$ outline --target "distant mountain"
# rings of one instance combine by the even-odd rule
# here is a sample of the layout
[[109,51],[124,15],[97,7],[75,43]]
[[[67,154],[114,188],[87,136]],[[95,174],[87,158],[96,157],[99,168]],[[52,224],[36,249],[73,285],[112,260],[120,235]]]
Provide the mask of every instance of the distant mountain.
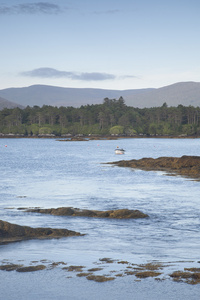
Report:
[[82,105],[100,104],[103,103],[103,99],[107,97],[112,99],[114,98],[118,99],[121,95],[124,99],[128,96],[136,95],[139,93],[151,90],[152,89],[140,90],[123,90],[125,91],[113,90],[98,89],[88,88],[67,88],[51,86],[41,85],[34,85],[29,87],[17,88],[11,88],[0,90],[0,96],[7,98],[11,101],[15,101],[20,104],[25,106],[29,105],[30,106],[38,105],[39,106],[47,105],[58,106],[68,106],[79,107]]
[[23,108],[23,106],[13,102],[7,100],[1,97],[0,98],[0,110],[4,109],[5,108],[9,108],[9,109],[17,107],[22,108]]
[[141,93],[137,95],[131,96],[127,96],[125,102],[131,106],[140,107],[156,107],[161,106],[165,101],[168,106],[177,106],[180,104],[187,106],[191,105],[195,107],[200,106],[200,83],[194,82],[182,82],[176,83],[171,85],[156,89],[151,90],[146,93]]
[[156,107],[161,106],[165,101],[168,106],[177,106],[181,104],[185,106],[200,106],[200,83],[194,82],[182,82],[156,89],[155,88],[143,89],[117,90],[96,89],[90,88],[67,88],[43,85],[36,85],[20,88],[11,88],[0,90],[0,96],[24,106],[32,106],[36,105],[41,106],[46,105],[59,106],[68,106],[79,107],[83,105],[99,104],[103,103],[103,99],[107,97],[111,99],[117,99],[121,96],[124,98],[126,105],[141,108],[148,107]]

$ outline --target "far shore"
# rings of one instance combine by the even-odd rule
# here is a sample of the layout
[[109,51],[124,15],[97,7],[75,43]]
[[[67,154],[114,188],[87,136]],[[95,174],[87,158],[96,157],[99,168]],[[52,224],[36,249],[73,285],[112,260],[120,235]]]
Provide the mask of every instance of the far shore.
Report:
[[145,138],[149,139],[149,138],[170,139],[196,139],[200,138],[200,135],[180,135],[176,136],[170,135],[147,135],[143,134],[139,135],[133,135],[129,136],[123,135],[76,135],[65,135],[57,136],[53,134],[30,135],[16,134],[4,134],[0,133],[0,138],[4,139],[5,138],[17,138],[38,139],[56,139],[59,141],[78,141],[99,140],[109,140],[128,139],[132,139]]

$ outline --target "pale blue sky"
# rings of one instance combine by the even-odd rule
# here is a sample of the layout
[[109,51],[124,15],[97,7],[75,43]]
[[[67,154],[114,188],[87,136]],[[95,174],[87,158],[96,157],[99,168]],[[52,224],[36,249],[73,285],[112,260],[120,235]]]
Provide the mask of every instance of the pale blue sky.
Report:
[[103,0],[99,1],[91,0],[48,0],[44,1],[26,0],[0,0],[0,25],[1,47],[0,89],[12,87],[22,87],[37,84],[42,84],[66,87],[80,87],[116,89],[131,89],[155,87],[159,87],[182,81],[195,81],[200,82],[200,0],[194,0]]

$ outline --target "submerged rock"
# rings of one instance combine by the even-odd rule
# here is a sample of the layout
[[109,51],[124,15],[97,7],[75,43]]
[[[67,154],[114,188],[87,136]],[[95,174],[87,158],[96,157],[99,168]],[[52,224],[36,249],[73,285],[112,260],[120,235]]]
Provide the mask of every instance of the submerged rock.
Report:
[[128,161],[124,160],[116,162],[112,162],[108,164],[113,164],[122,167],[128,167],[150,171],[152,170],[157,171],[157,170],[171,172],[181,175],[187,176],[193,178],[200,178],[200,156],[184,156],[180,157],[160,157],[155,159],[153,158],[144,158],[137,160],[133,159]]
[[13,242],[30,239],[46,239],[57,238],[75,236],[79,236],[82,235],[78,232],[72,231],[65,229],[40,228],[34,228],[26,226],[22,226],[14,224],[13,224],[0,220],[0,244],[8,243],[9,242]]
[[9,263],[9,264],[0,265],[0,270],[7,271],[14,271],[18,269],[19,268],[23,267],[23,265],[21,265]]
[[38,266],[33,266],[21,267],[16,269],[17,272],[33,272],[42,270],[46,269],[46,266],[42,265],[36,265]]
[[182,282],[182,281],[187,283],[190,284],[200,284],[200,272],[194,271],[195,272],[185,271],[175,271],[171,274],[168,275],[172,278],[173,278],[173,280],[178,282]]
[[38,208],[34,209],[29,209],[25,211],[27,212],[31,212],[49,214],[60,216],[78,216],[85,217],[104,218],[127,219],[143,218],[147,218],[149,216],[138,210],[121,209],[117,210],[101,211],[93,210],[81,209],[69,207],[59,207],[61,208],[42,209]]
[[112,277],[101,275],[89,275],[86,277],[88,280],[92,280],[96,282],[102,282],[111,281],[115,279],[116,278]]
[[139,272],[134,275],[139,278],[156,277],[162,274],[163,273],[152,271],[141,271],[143,272]]

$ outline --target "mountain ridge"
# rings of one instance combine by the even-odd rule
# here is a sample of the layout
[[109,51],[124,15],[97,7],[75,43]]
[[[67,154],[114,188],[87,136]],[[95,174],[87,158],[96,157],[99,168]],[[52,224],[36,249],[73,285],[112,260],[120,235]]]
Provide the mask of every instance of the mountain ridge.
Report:
[[79,107],[82,105],[102,104],[104,98],[117,99],[121,96],[124,98],[126,105],[141,108],[148,107],[156,107],[161,106],[165,101],[168,106],[177,106],[180,104],[186,106],[192,105],[193,106],[200,106],[200,83],[189,81],[187,82],[180,82],[158,88],[133,89],[121,90],[86,88],[70,88],[47,85],[32,85],[27,87],[15,88],[9,88],[0,90],[0,110],[1,108],[1,99],[13,103],[18,106],[34,106],[36,105],[41,106],[45,105],[58,106],[68,106]]
[[3,108],[8,108],[10,109],[18,107],[20,108],[24,108],[24,106],[20,105],[19,104],[8,100],[4,98],[0,97],[0,110],[5,109]]

